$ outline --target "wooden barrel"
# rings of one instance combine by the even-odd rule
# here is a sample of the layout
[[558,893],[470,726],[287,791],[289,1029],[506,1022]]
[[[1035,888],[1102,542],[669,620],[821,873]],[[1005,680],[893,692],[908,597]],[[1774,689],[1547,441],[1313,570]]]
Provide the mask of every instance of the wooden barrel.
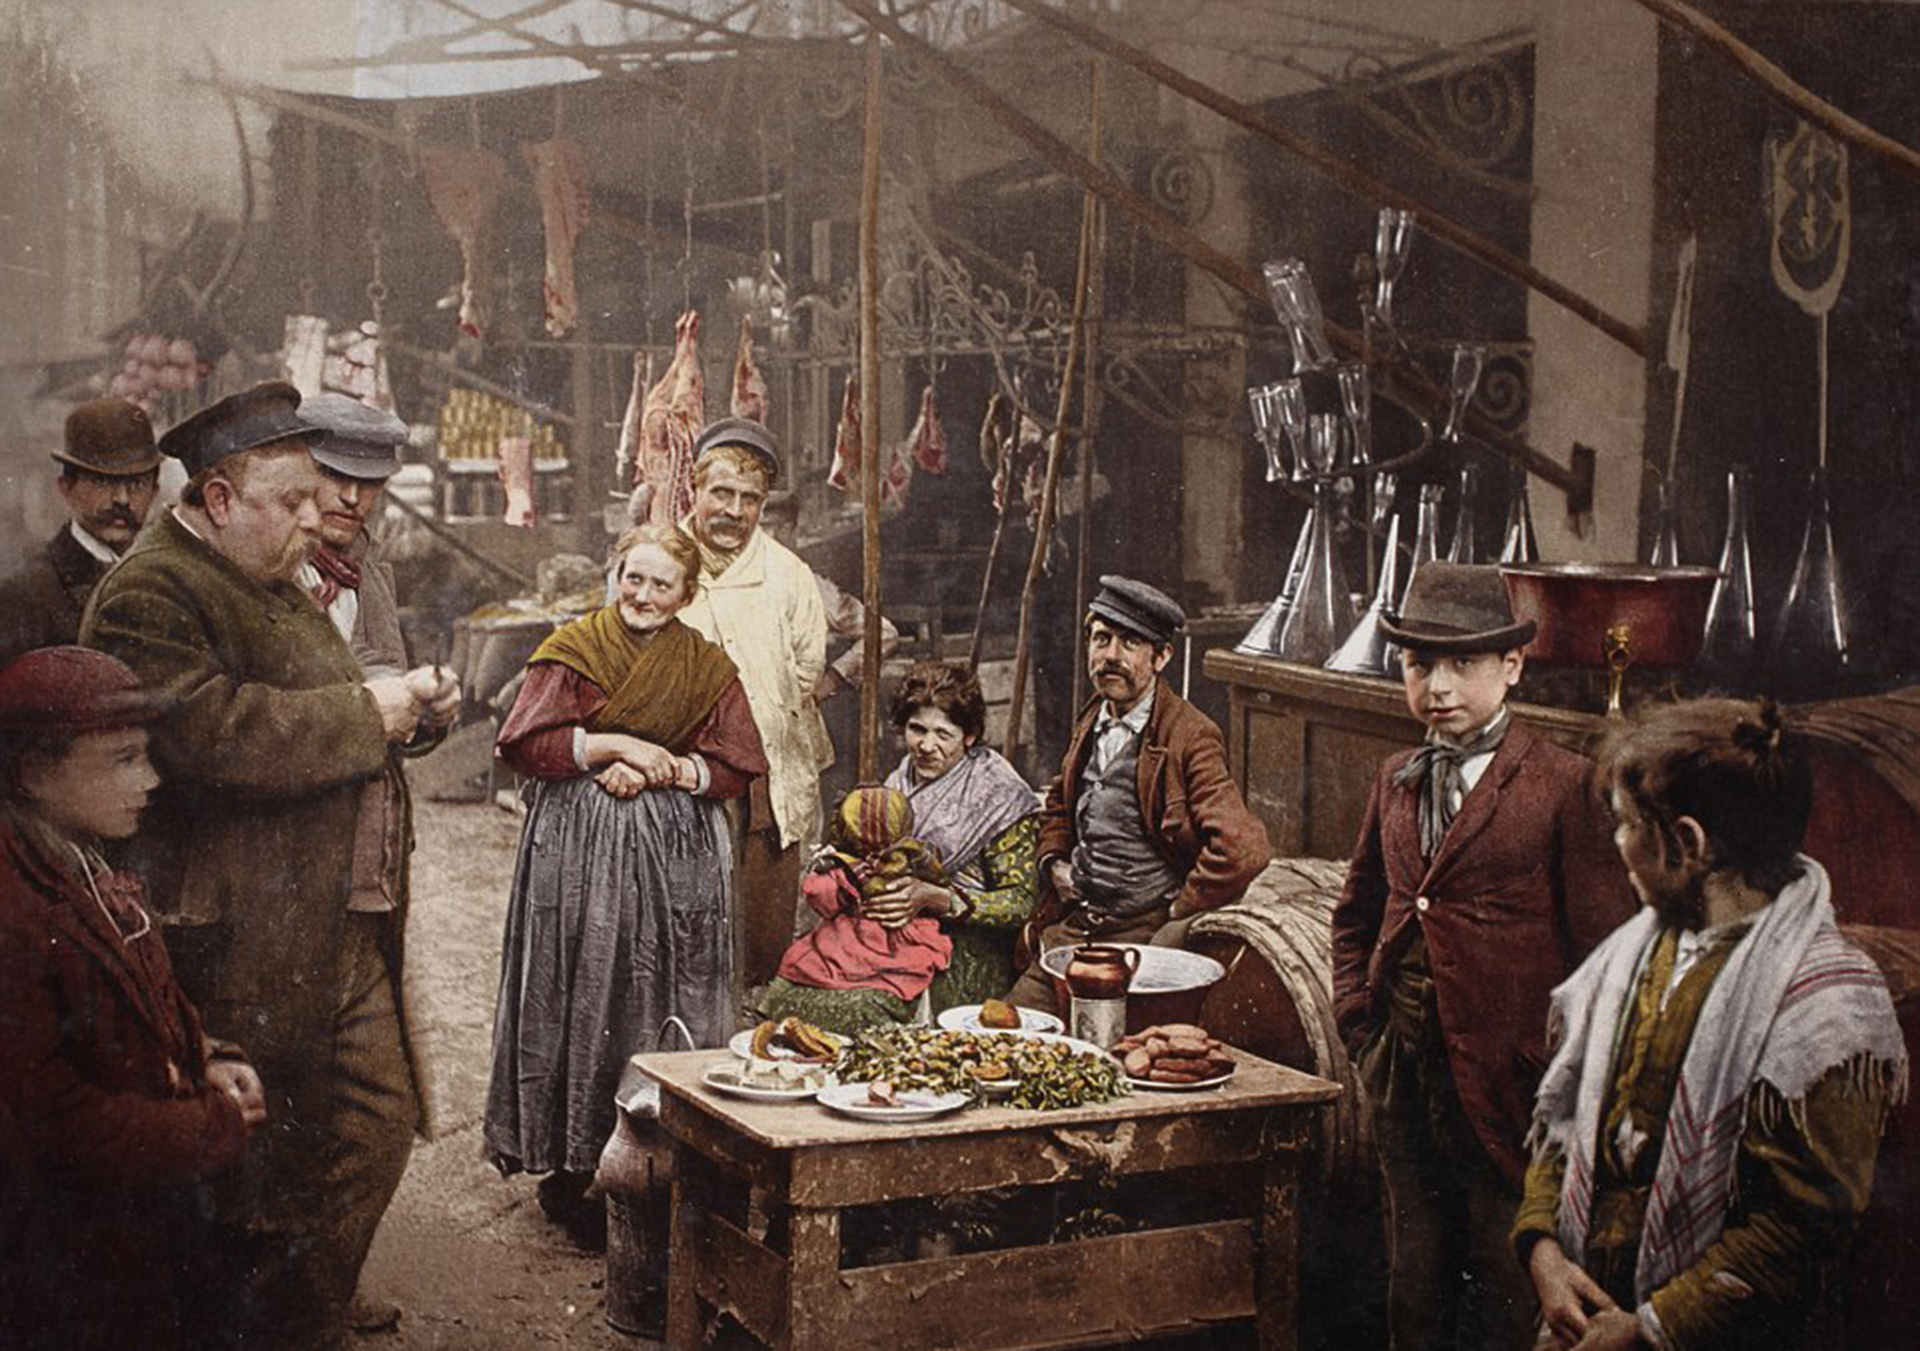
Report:
[[1353,1070],[1334,1020],[1331,983],[1331,922],[1346,870],[1345,862],[1309,859],[1274,860],[1252,883],[1241,901],[1197,917],[1189,931],[1186,946],[1223,963],[1228,973],[1208,990],[1197,1020],[1216,1036],[1264,1057],[1333,1080],[1346,1092],[1323,1116],[1319,1165],[1323,1178],[1341,1177],[1371,1166],[1370,1146]]
[[1185,945],[1223,963],[1227,973],[1209,989],[1197,1021],[1228,1043],[1341,1084],[1344,1094],[1320,1116],[1315,1161],[1303,1174],[1299,1254],[1300,1347],[1312,1351],[1385,1345],[1386,1250],[1379,1176],[1355,1073],[1336,1029],[1331,991],[1331,920],[1346,872],[1345,862],[1281,858],[1256,878],[1241,901],[1195,919]]

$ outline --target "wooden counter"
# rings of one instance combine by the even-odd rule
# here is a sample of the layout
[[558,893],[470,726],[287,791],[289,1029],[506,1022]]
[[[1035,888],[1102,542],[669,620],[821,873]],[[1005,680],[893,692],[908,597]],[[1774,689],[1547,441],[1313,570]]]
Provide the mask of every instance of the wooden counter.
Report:
[[[1315,1113],[1340,1092],[1327,1081],[1236,1051],[1237,1073],[1225,1086],[1197,1092],[1134,1092],[1108,1104],[1045,1113],[984,1106],[909,1125],[842,1118],[811,1101],[769,1104],[719,1096],[700,1081],[724,1051],[636,1056],[635,1064],[662,1085],[661,1125],[674,1142],[674,1195],[668,1277],[667,1343],[676,1351],[739,1344],[804,1351],[880,1351],[937,1346],[960,1351],[1091,1346],[1206,1329],[1251,1317],[1261,1351],[1290,1351],[1296,1340],[1296,1213],[1299,1176]],[[863,1207],[1020,1189],[1019,1206],[1046,1210],[1060,1187],[1094,1180],[1143,1181],[1171,1190],[1197,1189],[1196,1177],[1226,1194],[1233,1214],[1161,1225],[1131,1217],[1123,1232],[903,1261],[850,1259],[843,1245],[843,1221]]]
[[[1250,807],[1268,828],[1276,856],[1345,859],[1351,855],[1373,780],[1384,756],[1420,742],[1424,730],[1408,710],[1401,684],[1387,679],[1353,675],[1218,649],[1205,654],[1204,674],[1229,688],[1228,722],[1225,728],[1232,772]],[[1550,739],[1585,751],[1605,721],[1599,715],[1516,701],[1512,712]]]

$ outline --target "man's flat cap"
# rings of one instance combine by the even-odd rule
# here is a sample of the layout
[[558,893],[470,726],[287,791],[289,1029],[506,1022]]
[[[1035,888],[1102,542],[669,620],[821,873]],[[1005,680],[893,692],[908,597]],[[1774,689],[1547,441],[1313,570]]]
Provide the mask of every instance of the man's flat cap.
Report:
[[1156,644],[1167,644],[1186,623],[1185,612],[1175,601],[1153,586],[1123,576],[1110,574],[1099,577],[1100,591],[1089,604],[1089,613]]
[[726,416],[709,423],[701,432],[696,442],[695,464],[714,448],[726,445],[739,446],[753,453],[765,466],[769,489],[778,481],[781,470],[780,452],[776,439],[765,425],[753,419],[737,416]]
[[159,450],[181,461],[190,478],[234,454],[294,437],[313,437],[313,428],[297,413],[302,399],[298,389],[285,381],[269,381],[232,395],[202,409],[171,428],[159,441]]
[[54,460],[92,474],[113,477],[129,477],[150,473],[161,459],[147,412],[127,399],[109,397],[83,403],[72,410],[65,421],[63,450],[52,453]]
[[1414,573],[1401,611],[1382,617],[1381,630],[1392,642],[1410,650],[1459,655],[1509,651],[1526,645],[1536,635],[1535,621],[1515,622],[1506,586],[1497,566],[1456,564],[1435,561],[1422,564]]
[[20,656],[0,670],[0,735],[59,737],[138,726],[154,720],[162,712],[162,701],[142,686],[132,670],[116,658],[96,650],[70,645],[36,649]]
[[399,447],[406,442],[408,426],[396,416],[339,393],[322,393],[304,401],[299,408],[300,419],[321,433],[310,444],[310,453],[321,466],[352,478],[368,480],[385,480],[400,469]]

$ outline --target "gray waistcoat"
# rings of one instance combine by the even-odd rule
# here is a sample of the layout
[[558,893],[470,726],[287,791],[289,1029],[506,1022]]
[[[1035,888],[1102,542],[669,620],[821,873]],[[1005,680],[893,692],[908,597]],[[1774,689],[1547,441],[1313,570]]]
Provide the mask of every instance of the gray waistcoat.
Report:
[[1137,733],[1100,773],[1094,769],[1095,757],[1090,753],[1082,775],[1075,810],[1077,841],[1071,863],[1081,890],[1093,908],[1113,917],[1131,916],[1165,903],[1183,882],[1183,877],[1169,865],[1146,832],[1139,809],[1137,779],[1139,756],[1145,735]]

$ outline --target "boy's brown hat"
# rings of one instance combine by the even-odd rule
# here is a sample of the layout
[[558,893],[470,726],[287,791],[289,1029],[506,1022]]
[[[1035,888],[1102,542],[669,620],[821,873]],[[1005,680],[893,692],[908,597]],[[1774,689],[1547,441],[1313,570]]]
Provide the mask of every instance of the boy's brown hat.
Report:
[[1535,621],[1515,622],[1507,591],[1497,566],[1429,562],[1416,569],[1400,612],[1383,617],[1380,628],[1392,642],[1406,649],[1456,655],[1507,651],[1525,646],[1536,635]]

